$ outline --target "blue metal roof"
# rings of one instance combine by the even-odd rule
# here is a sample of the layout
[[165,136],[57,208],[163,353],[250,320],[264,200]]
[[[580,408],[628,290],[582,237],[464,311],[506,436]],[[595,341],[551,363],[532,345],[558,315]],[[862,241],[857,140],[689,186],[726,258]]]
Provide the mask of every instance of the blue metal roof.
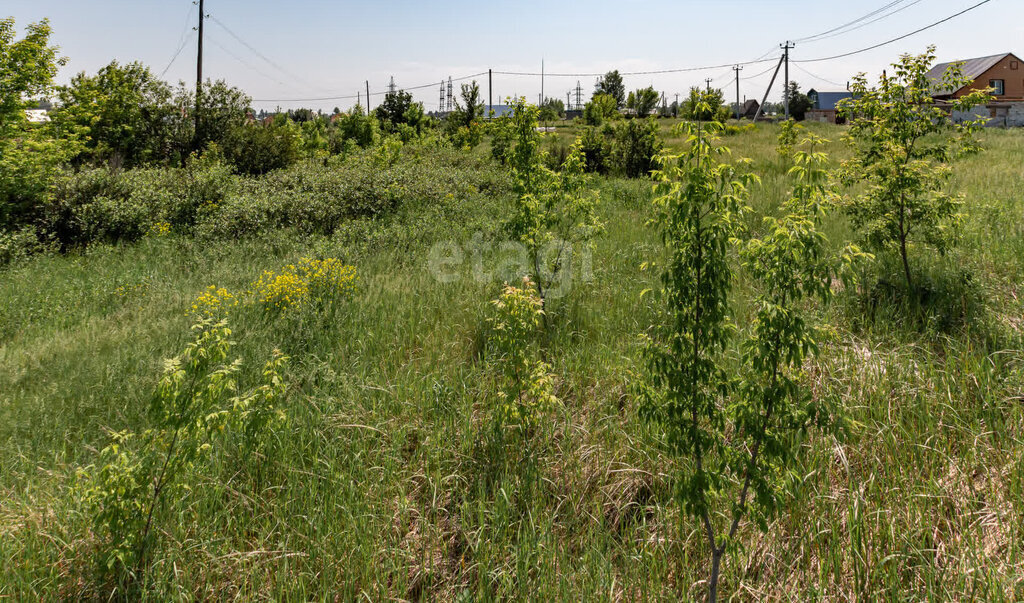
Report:
[[817,91],[812,89],[808,91],[808,96],[814,104],[814,109],[825,110],[830,110],[837,109],[837,104],[842,100],[853,96],[849,91]]

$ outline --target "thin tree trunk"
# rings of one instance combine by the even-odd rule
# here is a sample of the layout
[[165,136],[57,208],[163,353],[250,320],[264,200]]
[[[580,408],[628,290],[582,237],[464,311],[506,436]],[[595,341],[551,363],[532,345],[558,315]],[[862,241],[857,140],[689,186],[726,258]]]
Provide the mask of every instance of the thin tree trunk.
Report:
[[906,236],[905,234],[900,236],[900,251],[907,285],[908,293],[912,293],[912,280],[908,260],[907,251]]
[[708,599],[709,603],[716,603],[717,599],[717,591],[720,569],[720,564],[725,548],[713,550],[711,577],[708,586]]

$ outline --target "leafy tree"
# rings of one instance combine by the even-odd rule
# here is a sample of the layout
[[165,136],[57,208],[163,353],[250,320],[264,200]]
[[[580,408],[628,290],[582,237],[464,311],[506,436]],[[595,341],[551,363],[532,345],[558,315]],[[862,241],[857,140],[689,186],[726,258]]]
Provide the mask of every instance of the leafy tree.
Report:
[[[666,448],[680,459],[676,490],[685,513],[699,522],[712,557],[707,598],[716,602],[722,557],[733,547],[740,522],[749,514],[763,530],[793,478],[790,468],[800,449],[798,435],[815,426],[835,427],[832,410],[801,387],[803,359],[817,350],[815,330],[802,315],[802,301],[810,296],[827,300],[838,265],[826,252],[828,243],[818,229],[827,192],[826,157],[815,148],[821,141],[811,140],[809,150],[798,152],[794,170],[797,180],[792,199],[783,206],[783,218],[765,218],[765,236],[741,244],[740,255],[757,286],[754,319],[741,346],[742,379],[730,376],[726,367],[734,365],[727,348],[736,327],[731,323],[733,270],[729,257],[741,228],[748,191],[757,178],[717,159],[729,151],[715,144],[721,123],[697,121],[680,124],[689,144],[680,155],[665,157],[666,168],[655,174],[659,181],[655,220],[668,251],[659,293],[667,313],[647,343],[648,381],[640,386],[642,416],[656,424]],[[710,106],[697,106],[697,114],[708,114]]]
[[[222,148],[226,159],[238,173],[249,175],[261,175],[274,170],[290,166],[298,159],[301,135],[291,127],[259,124],[244,124],[237,127],[229,133]],[[324,140],[325,149],[328,141]]]
[[598,126],[609,120],[615,119],[618,115],[618,111],[614,97],[606,94],[596,94],[590,102],[586,103],[583,114],[583,120],[585,124],[593,126]]
[[162,161],[168,157],[173,138],[173,120],[176,114],[170,87],[155,77],[149,68],[137,62],[122,66],[115,61],[104,67],[94,76],[88,76],[83,72],[74,77],[69,85],[59,89],[61,107],[53,113],[53,119],[64,127],[77,126],[89,132],[85,147],[86,154],[94,160],[110,162],[113,166],[135,167],[149,162]]
[[607,132],[603,131],[597,127],[585,127],[580,137],[580,149],[584,159],[584,170],[589,173],[607,174],[611,167],[611,157],[613,146],[612,136],[613,132],[606,128]]
[[342,115],[334,121],[333,127],[329,130],[328,137],[329,151],[333,154],[342,154],[351,146],[366,148],[372,147],[378,140],[380,136],[380,131],[377,120],[371,115],[366,115],[361,105],[356,105],[350,113]]
[[629,93],[629,99],[627,103],[627,107],[635,110],[637,116],[642,117],[648,116],[656,107],[660,97],[657,91],[652,87],[646,87]]
[[480,121],[484,114],[485,108],[477,82],[474,81],[468,84],[462,84],[460,93],[461,101],[456,103],[456,108],[447,117],[447,128],[449,133],[456,145],[465,148],[475,147],[482,140],[483,128]]
[[662,148],[662,142],[658,134],[657,124],[651,119],[633,119],[622,122],[613,129],[613,140],[611,150],[611,162],[616,172],[630,178],[636,178],[648,175],[656,165],[656,157]]
[[559,119],[565,114],[565,103],[559,99],[547,98],[540,107],[539,118],[542,121],[551,121]]
[[30,97],[44,96],[51,90],[52,80],[59,67],[66,63],[66,59],[58,56],[59,48],[49,45],[51,30],[48,19],[27,26],[24,38],[15,41],[16,29],[13,17],[0,19],[0,137],[7,138],[10,134],[9,129],[21,126],[25,119],[24,110],[31,106]]
[[725,103],[722,91],[718,89],[710,90],[705,90],[698,87],[691,87],[688,97],[681,104],[682,117],[687,120],[700,121],[717,121],[724,124],[732,114],[730,109]]
[[448,117],[456,127],[464,127],[468,128],[483,117],[485,109],[485,105],[482,100],[479,86],[475,80],[470,83],[461,85],[460,100],[457,100],[455,110]]
[[616,69],[608,72],[598,80],[595,86],[595,90],[594,97],[602,94],[611,96],[616,101],[616,109],[621,109],[626,99],[626,89],[622,77]]
[[241,367],[241,360],[228,361],[233,344],[227,322],[206,318],[194,325],[196,336],[180,356],[166,361],[164,372],[151,402],[150,411],[153,427],[138,435],[125,432],[114,434],[113,442],[101,452],[99,464],[82,471],[85,498],[92,512],[95,526],[102,543],[101,568],[119,578],[140,580],[151,559],[150,554],[156,542],[161,509],[167,502],[177,500],[189,487],[188,478],[194,477],[227,434],[233,431],[244,435],[250,446],[255,446],[268,431],[286,419],[281,406],[288,388],[280,375],[289,359],[276,351],[263,370],[263,384],[245,393],[238,393],[237,375]]
[[[959,212],[963,199],[946,191],[945,187],[951,175],[950,162],[964,154],[977,152],[980,148],[973,135],[984,120],[970,120],[956,124],[948,111],[935,105],[932,94],[935,83],[926,76],[934,59],[934,47],[930,47],[923,54],[902,56],[889,74],[883,72],[877,87],[870,86],[864,73],[855,77],[852,84],[852,98],[841,101],[840,110],[852,123],[844,140],[854,149],[854,158],[844,164],[846,181],[865,183],[864,192],[847,200],[845,207],[855,226],[862,231],[869,246],[878,251],[897,249],[901,257],[908,291],[913,284],[908,255],[909,244],[914,241],[928,245],[942,253],[956,243],[962,216]],[[988,90],[978,90],[951,101],[953,111],[968,111],[991,100]],[[958,89],[970,83],[959,65],[953,65],[942,76],[941,87],[949,89]]]
[[[57,48],[49,45],[50,27],[46,20],[28,26],[23,39],[15,40],[16,32],[14,18],[0,19],[0,229],[14,229],[31,220],[34,213],[49,193],[52,183],[62,164],[78,152],[77,141],[81,133],[74,128],[60,129],[53,123],[40,125],[28,123],[24,110],[31,106],[30,96],[46,96],[52,89],[52,78],[65,60],[59,57]],[[27,231],[22,231],[22,239],[31,234]]]
[[229,133],[235,128],[245,123],[251,100],[241,89],[230,86],[223,80],[212,81],[208,80],[202,86],[199,114],[199,130],[195,131],[195,106],[194,87],[187,86],[183,83],[179,85],[174,100],[177,113],[180,117],[176,122],[177,127],[177,147],[187,156],[186,150],[190,148],[189,141],[201,150],[211,143],[221,145]]
[[804,121],[807,111],[813,107],[813,103],[807,95],[801,92],[797,82],[791,81],[788,88],[789,104],[789,108],[790,116],[797,121]]
[[399,125],[406,123],[406,114],[413,104],[412,94],[403,90],[387,93],[382,104],[375,109],[374,113],[383,130],[387,132],[393,132],[397,131]]

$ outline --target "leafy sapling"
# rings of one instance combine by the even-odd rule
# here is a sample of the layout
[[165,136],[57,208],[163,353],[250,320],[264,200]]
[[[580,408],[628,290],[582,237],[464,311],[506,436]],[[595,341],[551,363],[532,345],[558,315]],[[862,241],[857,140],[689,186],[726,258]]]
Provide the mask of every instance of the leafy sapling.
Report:
[[793,155],[793,151],[794,147],[798,141],[800,130],[804,130],[802,126],[792,119],[788,119],[780,123],[780,131],[778,137],[778,141],[777,152],[782,160],[784,166],[788,166]]
[[136,436],[126,432],[115,434],[111,444],[102,451],[100,464],[83,472],[86,486],[85,499],[93,514],[94,524],[103,541],[102,568],[120,578],[141,578],[154,542],[154,526],[166,501],[175,499],[177,494],[189,489],[189,477],[210,454],[226,433],[235,430],[241,434],[245,445],[256,448],[263,434],[281,423],[285,419],[281,404],[287,387],[280,375],[288,359],[277,351],[263,371],[264,383],[250,392],[238,395],[237,377],[241,360],[227,361],[232,345],[231,332],[224,320],[202,319],[193,327],[197,336],[178,357],[166,361],[163,375],[153,397],[150,412],[153,427]]
[[574,142],[560,172],[555,172],[544,165],[544,153],[540,147],[541,136],[537,129],[537,109],[521,98],[514,101],[514,112],[503,126],[510,141],[504,158],[512,175],[515,189],[513,212],[506,228],[511,236],[526,247],[529,264],[526,268],[531,281],[536,285],[543,306],[549,297],[555,297],[566,292],[567,280],[572,278],[572,252],[590,244],[593,238],[603,230],[596,213],[598,194],[587,187],[588,181],[585,171],[585,161],[580,140]]
[[987,90],[974,90],[958,98],[949,99],[947,107],[937,105],[933,93],[961,89],[971,83],[958,64],[950,67],[937,82],[928,77],[935,55],[935,48],[930,46],[924,54],[904,55],[893,66],[892,75],[883,72],[877,87],[870,87],[864,73],[854,78],[851,88],[852,98],[841,101],[840,110],[852,124],[844,140],[854,149],[854,157],[843,165],[846,181],[864,183],[863,192],[845,201],[845,211],[863,234],[868,247],[876,251],[897,250],[901,259],[907,288],[912,291],[913,282],[908,249],[912,242],[923,243],[942,253],[956,244],[963,219],[961,212],[962,198],[946,191],[953,160],[981,149],[973,135],[983,123],[983,119],[954,120],[953,114],[968,115],[973,108],[984,105],[992,99]]
[[[817,227],[827,205],[827,156],[815,150],[821,141],[811,136],[808,149],[795,152],[793,173],[797,180],[792,199],[783,206],[783,218],[765,217],[764,236],[740,243],[740,257],[757,285],[754,319],[740,348],[740,377],[730,376],[726,369],[730,361],[728,341],[735,331],[730,319],[732,270],[728,256],[739,232],[738,220],[752,176],[741,176],[732,165],[717,162],[714,154],[725,152],[711,144],[715,128],[691,127],[687,151],[659,175],[658,222],[670,257],[661,279],[667,317],[649,340],[647,351],[649,379],[640,389],[643,415],[658,425],[667,448],[681,460],[676,489],[685,513],[699,522],[710,552],[709,601],[716,601],[722,559],[734,544],[741,521],[750,514],[763,529],[769,517],[780,505],[797,452],[799,435],[813,426],[829,427],[836,424],[827,405],[813,400],[801,386],[803,361],[817,350],[815,330],[802,314],[802,304],[809,298],[828,300],[840,263],[827,252],[827,241]],[[859,255],[855,248],[843,253],[844,259]]]
[[[712,553],[714,572],[708,595],[714,601],[717,587],[717,569],[727,541],[713,523],[714,512],[719,496],[731,482],[729,460],[736,457],[730,449],[726,427],[731,418],[725,400],[735,385],[725,372],[727,344],[735,329],[731,322],[729,295],[734,277],[729,260],[732,239],[737,235],[749,186],[756,181],[755,175],[741,174],[735,166],[718,159],[729,151],[714,144],[721,126],[718,122],[685,122],[679,126],[687,138],[683,154],[663,156],[664,169],[657,171],[656,223],[668,256],[661,277],[660,298],[664,301],[665,316],[649,339],[646,351],[648,378],[640,387],[641,415],[658,426],[667,449],[682,461],[676,488],[685,513],[701,521]],[[697,106],[699,113],[710,107]]]
[[500,425],[512,424],[518,427],[524,436],[532,432],[541,413],[559,402],[553,393],[553,380],[549,365],[536,357],[537,353],[533,345],[543,311],[541,301],[530,278],[524,278],[522,288],[506,285],[498,299],[493,301],[494,312],[489,321],[492,333],[489,343],[494,363],[499,370],[502,383],[499,393],[500,403],[498,420]]

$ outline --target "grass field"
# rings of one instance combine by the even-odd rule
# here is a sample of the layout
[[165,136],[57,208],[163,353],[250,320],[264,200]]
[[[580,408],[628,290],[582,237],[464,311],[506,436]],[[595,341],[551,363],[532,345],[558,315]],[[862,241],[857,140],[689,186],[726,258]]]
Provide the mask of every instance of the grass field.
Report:
[[[659,452],[649,425],[639,420],[631,385],[642,362],[639,338],[656,316],[641,292],[656,280],[638,267],[660,253],[655,232],[644,224],[651,215],[651,182],[599,177],[601,217],[607,227],[592,256],[593,278],[553,304],[545,347],[561,402],[527,443],[487,428],[498,385],[481,355],[490,303],[500,292],[500,279],[473,279],[468,258],[454,282],[438,282],[428,263],[434,243],[500,242],[510,194],[458,190],[438,204],[406,203],[389,219],[356,221],[327,238],[285,230],[237,241],[154,235],[134,244],[37,257],[0,271],[0,597],[15,600],[107,597],[93,575],[95,538],[76,493],[76,470],[94,462],[110,431],[141,429],[164,359],[178,354],[189,338],[188,306],[209,284],[242,291],[261,274],[308,256],[340,258],[358,268],[359,291],[339,313],[306,312],[275,318],[240,311],[232,323],[244,383],[252,383],[274,347],[290,355],[288,424],[274,434],[272,452],[254,459],[225,446],[187,494],[160,509],[160,548],[142,593],[151,599],[476,600],[511,599],[672,600],[702,598],[708,559],[704,537],[673,501],[672,460]],[[739,548],[727,557],[720,592],[736,600],[1023,600],[1024,585],[1024,132],[993,130],[982,135],[987,151],[958,164],[952,186],[966,195],[963,244],[944,257],[915,246],[910,258],[929,295],[913,308],[899,299],[900,268],[885,255],[864,270],[863,289],[842,291],[833,305],[812,310],[833,332],[808,371],[807,387],[842,406],[852,428],[844,439],[809,437],[792,500],[764,533],[744,523]],[[775,152],[775,126],[723,139],[762,179],[750,202],[758,216],[774,211],[792,186]],[[837,214],[824,228],[836,247],[856,236]],[[815,126],[835,159],[845,157],[837,126]],[[751,284],[741,275],[736,294],[748,298]]]

